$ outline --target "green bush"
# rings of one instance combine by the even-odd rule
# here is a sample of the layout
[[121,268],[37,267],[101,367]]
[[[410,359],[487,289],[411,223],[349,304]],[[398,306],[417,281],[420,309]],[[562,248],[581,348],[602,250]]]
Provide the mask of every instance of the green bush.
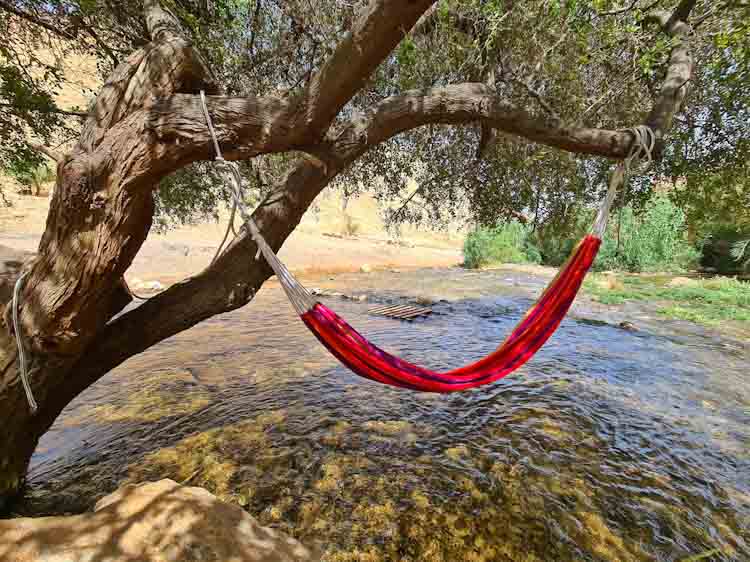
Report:
[[[684,213],[665,196],[653,198],[643,213],[636,215],[630,206],[614,213],[610,218],[608,230],[592,269],[596,271],[615,270],[635,272],[648,271],[680,271],[696,264],[700,253],[687,240]],[[590,229],[591,217],[589,212],[581,215],[571,228],[570,236],[560,237],[539,235],[536,244],[540,248],[544,264],[557,266],[565,261],[581,238]]]
[[[634,272],[649,271],[681,271],[696,264],[700,254],[687,239],[684,213],[666,197],[658,196],[651,201],[642,215],[636,216],[630,207],[623,209],[620,218],[613,216],[605,238],[594,266],[594,270],[622,270]],[[618,246],[618,227],[620,241]]]
[[56,176],[56,171],[45,163],[39,165],[7,170],[17,179],[17,181],[27,188],[31,194],[37,196],[41,195],[42,188],[44,184],[55,180]]
[[464,259],[464,266],[468,268],[477,268],[491,264],[510,263],[541,263],[541,254],[531,241],[528,228],[516,221],[505,223],[492,228],[481,227],[468,234],[463,247]]
[[739,240],[734,243],[731,250],[731,256],[739,265],[744,271],[750,271],[750,238],[745,240]]

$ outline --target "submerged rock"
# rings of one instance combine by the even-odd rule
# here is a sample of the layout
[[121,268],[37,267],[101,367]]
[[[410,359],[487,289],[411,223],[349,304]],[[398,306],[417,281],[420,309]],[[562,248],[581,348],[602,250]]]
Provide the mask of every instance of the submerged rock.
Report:
[[670,280],[666,285],[666,286],[671,288],[695,285],[698,284],[696,280],[685,277],[678,276]]
[[612,291],[620,291],[624,289],[623,283],[618,279],[616,275],[609,273],[611,274],[603,274],[595,280],[595,284],[601,289]]
[[223,502],[204,489],[184,486],[166,479],[141,485],[127,485],[100,500],[92,513],[72,516],[12,519],[0,521],[0,560],[11,562],[129,562],[135,560],[153,562],[217,562],[221,561],[254,562],[293,562],[319,560],[319,556],[295,540],[277,531],[260,526],[254,518],[240,508]]

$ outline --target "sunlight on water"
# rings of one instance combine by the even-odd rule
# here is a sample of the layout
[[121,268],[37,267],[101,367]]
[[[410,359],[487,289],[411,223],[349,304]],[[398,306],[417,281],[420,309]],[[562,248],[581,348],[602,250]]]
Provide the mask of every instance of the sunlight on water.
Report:
[[[655,323],[634,334],[600,322],[567,320],[535,358],[511,377],[488,387],[452,395],[419,394],[385,387],[358,378],[338,365],[296,318],[279,290],[269,286],[246,308],[206,322],[155,347],[112,372],[73,403],[44,438],[33,461],[32,485],[24,508],[31,514],[85,509],[124,482],[168,478],[202,487],[247,509],[263,523],[283,530],[308,543],[322,542],[329,561],[440,560],[678,560],[718,548],[712,560],[750,560],[750,382],[747,378],[748,345],[701,331],[686,333]],[[503,340],[531,302],[529,295],[543,286],[545,281],[510,272],[429,271],[345,276],[317,281],[325,289],[370,294],[370,304],[332,298],[325,301],[384,349],[434,369],[450,369],[483,356]],[[365,314],[372,302],[388,302],[406,295],[434,302],[434,316],[407,324]]]

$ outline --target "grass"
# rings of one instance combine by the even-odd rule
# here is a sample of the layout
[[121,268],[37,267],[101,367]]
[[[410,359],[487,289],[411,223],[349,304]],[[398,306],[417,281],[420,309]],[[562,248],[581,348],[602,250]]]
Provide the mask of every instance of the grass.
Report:
[[666,317],[687,320],[706,325],[715,325],[727,320],[743,322],[750,322],[750,284],[731,278],[716,278],[704,280],[693,280],[677,286],[669,286],[671,276],[648,276],[618,275],[613,282],[611,274],[608,278],[594,275],[584,285],[585,291],[596,301],[610,305],[620,305],[628,301],[656,301],[663,305],[658,311]]

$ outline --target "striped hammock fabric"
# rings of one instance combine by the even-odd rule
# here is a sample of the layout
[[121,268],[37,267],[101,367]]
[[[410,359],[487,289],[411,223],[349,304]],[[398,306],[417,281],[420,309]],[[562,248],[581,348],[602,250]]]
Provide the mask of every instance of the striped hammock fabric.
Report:
[[380,383],[420,391],[444,393],[467,389],[490,383],[506,376],[527,362],[556,330],[572,303],[598,251],[601,241],[593,236],[587,236],[581,241],[571,257],[538,301],[499,348],[479,361],[464,367],[443,373],[434,372],[405,361],[382,350],[370,342],[333,311],[321,303],[315,303],[312,308],[301,315],[303,322],[327,349],[354,373]]
[[517,369],[530,359],[554,333],[572,304],[597,254],[606,226],[611,206],[618,190],[623,184],[632,161],[645,154],[650,163],[655,141],[654,131],[645,126],[628,129],[634,137],[629,156],[615,168],[610,177],[609,186],[589,235],[585,236],[539,299],[500,347],[479,361],[445,373],[439,373],[415,365],[386,352],[370,342],[328,307],[316,301],[281,261],[265,240],[244,203],[240,173],[235,163],[224,161],[202,93],[201,93],[204,115],[213,140],[217,163],[224,166],[236,208],[244,221],[245,227],[279,280],[292,305],[307,327],[327,349],[355,374],[380,383],[419,391],[445,393],[473,388],[501,379]]

